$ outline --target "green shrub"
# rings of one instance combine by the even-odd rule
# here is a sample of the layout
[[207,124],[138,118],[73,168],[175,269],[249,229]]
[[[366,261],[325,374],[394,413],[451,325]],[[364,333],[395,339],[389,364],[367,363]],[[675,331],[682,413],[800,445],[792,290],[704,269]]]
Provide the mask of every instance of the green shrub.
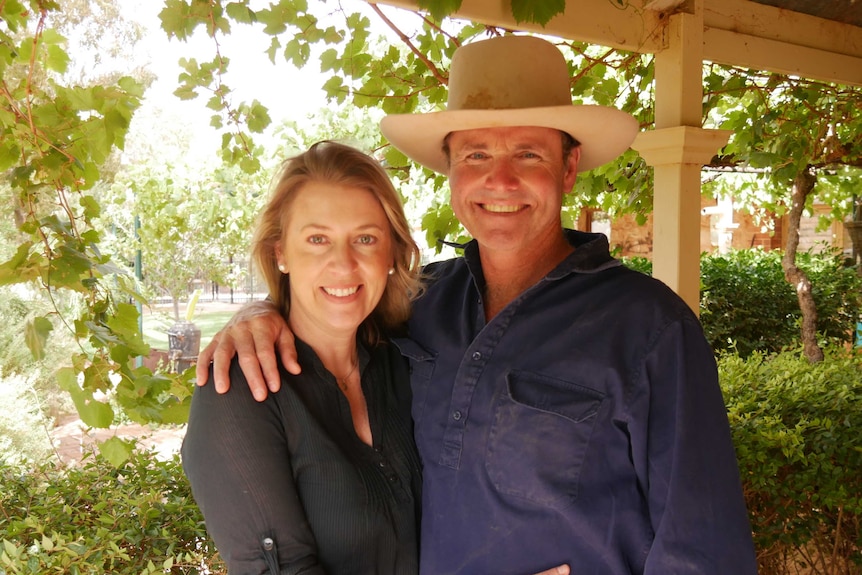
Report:
[[826,348],[826,361],[811,365],[796,348],[768,357],[756,351],[746,359],[729,354],[720,358],[719,369],[758,554],[761,575],[782,575],[796,572],[794,564],[805,564],[805,573],[859,573],[862,566],[862,471],[862,354],[853,354],[837,346]]
[[[796,345],[800,338],[801,313],[795,291],[785,278],[781,262],[782,253],[778,251],[740,250],[724,254],[705,255],[701,260],[701,284],[700,317],[708,340],[717,352],[734,349],[744,357],[756,350],[764,352],[777,352],[786,347]],[[862,318],[862,280],[855,269],[845,266],[843,258],[837,254],[820,254],[807,252],[798,254],[797,265],[809,276],[818,316],[817,324],[822,344],[853,342],[856,323]]]
[[845,264],[845,257],[840,254],[826,255],[817,255],[810,253],[803,253],[798,256],[798,264],[807,274],[812,283],[812,293],[817,307],[818,317],[818,329],[827,341],[850,342],[854,340],[856,323],[862,321],[862,278],[856,269]]
[[150,452],[136,451],[126,463],[117,468],[99,458],[87,457],[80,467],[61,469],[46,463],[29,470],[0,464],[0,540],[0,575],[53,573],[75,575],[138,575],[159,573],[188,574],[224,573],[224,569],[205,530],[202,517],[194,501],[177,457],[161,462]]
[[801,313],[795,293],[785,278],[781,263],[781,255],[778,251],[740,250],[724,254],[705,255],[701,259],[701,283],[700,318],[707,338],[715,351],[736,350],[741,356],[747,356],[756,350],[771,352],[793,344],[801,338],[796,322]]
[[[801,313],[795,291],[785,278],[781,263],[782,251],[735,250],[726,254],[702,254],[700,263],[701,273],[700,317],[706,337],[716,352],[735,351],[745,357],[757,350],[766,353],[778,352],[799,342]],[[862,279],[854,269],[846,266],[840,254],[820,254],[808,252],[798,254],[797,264],[809,277],[818,315],[817,324],[823,345],[837,342],[853,343],[856,322],[862,321]],[[652,263],[644,257],[624,258],[627,267],[652,275]]]
[[646,257],[638,256],[620,258],[627,267],[648,275],[652,275],[652,261]]

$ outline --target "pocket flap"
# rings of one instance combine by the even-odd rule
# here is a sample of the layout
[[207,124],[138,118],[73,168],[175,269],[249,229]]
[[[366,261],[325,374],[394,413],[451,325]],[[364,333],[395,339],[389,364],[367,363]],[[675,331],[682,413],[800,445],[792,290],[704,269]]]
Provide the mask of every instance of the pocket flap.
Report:
[[574,383],[530,372],[512,371],[508,377],[508,385],[510,397],[515,401],[523,405],[563,416],[575,422],[581,422],[596,414],[604,397],[602,393],[590,388]]
[[424,361],[433,360],[437,355],[428,351],[413,340],[408,338],[394,338],[392,341],[398,348],[400,352],[403,356],[416,361]]

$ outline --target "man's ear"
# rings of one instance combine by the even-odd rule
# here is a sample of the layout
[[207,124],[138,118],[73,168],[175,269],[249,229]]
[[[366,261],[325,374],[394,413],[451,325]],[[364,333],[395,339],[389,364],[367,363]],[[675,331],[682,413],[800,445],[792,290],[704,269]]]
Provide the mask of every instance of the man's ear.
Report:
[[577,177],[577,170],[581,153],[580,147],[574,147],[569,153],[564,167],[563,184],[564,193],[567,194],[573,192]]

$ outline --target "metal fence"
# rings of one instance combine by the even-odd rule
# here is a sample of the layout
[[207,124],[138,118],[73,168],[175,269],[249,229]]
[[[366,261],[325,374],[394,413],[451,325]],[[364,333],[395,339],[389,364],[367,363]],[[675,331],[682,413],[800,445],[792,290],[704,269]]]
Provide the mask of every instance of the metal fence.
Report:
[[[241,261],[230,264],[241,270],[241,281],[234,286],[222,285],[205,278],[198,278],[192,281],[189,286],[188,295],[183,301],[188,301],[196,291],[201,291],[197,303],[212,303],[217,302],[222,303],[241,304],[253,301],[258,301],[266,298],[268,293],[267,287],[257,276],[250,261]],[[172,303],[171,297],[167,294],[162,294],[151,299],[149,303],[153,305],[164,306]]]

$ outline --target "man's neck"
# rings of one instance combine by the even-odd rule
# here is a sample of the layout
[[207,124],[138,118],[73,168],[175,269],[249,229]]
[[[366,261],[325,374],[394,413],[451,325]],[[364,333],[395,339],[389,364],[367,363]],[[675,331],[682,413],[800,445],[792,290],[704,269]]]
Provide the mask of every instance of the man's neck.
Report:
[[570,254],[574,249],[561,233],[561,237],[550,246],[528,253],[520,252],[496,252],[479,247],[480,260],[485,281],[484,305],[486,321],[489,321],[507,305],[522,293],[542,279]]

